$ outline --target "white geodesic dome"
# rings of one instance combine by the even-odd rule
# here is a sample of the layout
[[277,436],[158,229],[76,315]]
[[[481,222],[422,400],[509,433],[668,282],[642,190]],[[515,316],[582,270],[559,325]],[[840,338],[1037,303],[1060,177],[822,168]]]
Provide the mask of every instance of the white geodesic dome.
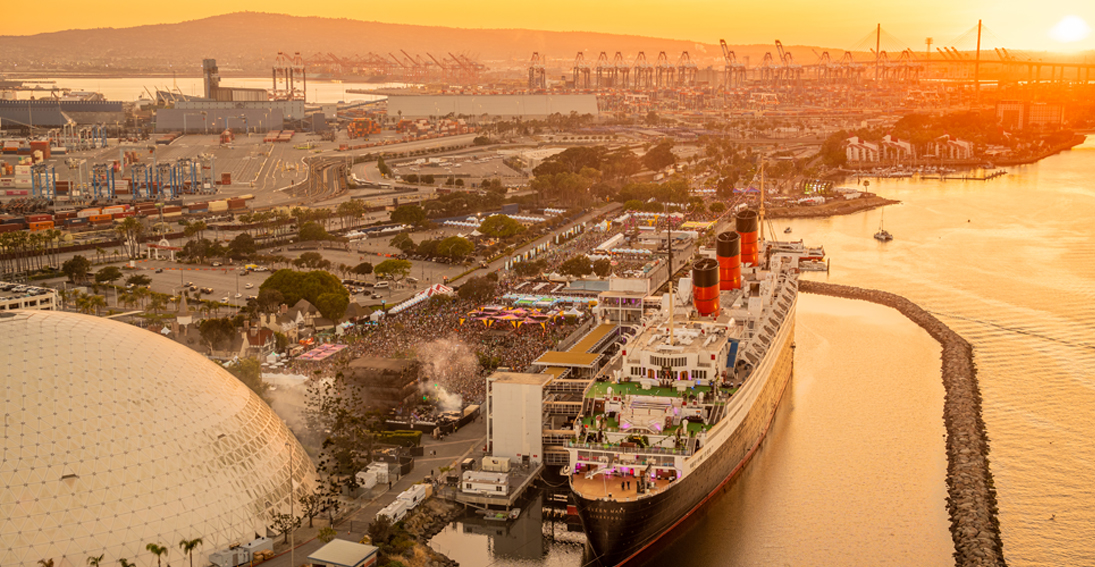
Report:
[[44,311],[0,312],[0,566],[35,566],[39,560],[53,559],[57,567],[86,565],[87,556],[105,555],[102,565],[114,565],[120,557],[141,565],[155,564],[155,558],[145,548],[149,542],[168,547],[168,561],[187,565],[178,546],[181,539],[203,538],[194,560],[202,565],[210,552],[265,534],[272,514],[289,512],[290,470],[296,495],[312,490],[316,479],[315,467],[280,418],[246,386],[213,362],[157,333],[113,321],[82,315]]

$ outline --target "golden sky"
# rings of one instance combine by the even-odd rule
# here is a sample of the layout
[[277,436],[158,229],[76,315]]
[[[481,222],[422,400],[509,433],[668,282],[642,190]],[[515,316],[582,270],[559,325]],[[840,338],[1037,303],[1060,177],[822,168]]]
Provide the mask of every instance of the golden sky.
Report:
[[619,33],[692,40],[715,44],[722,37],[732,44],[769,43],[778,38],[788,45],[803,44],[845,49],[853,47],[879,23],[905,46],[922,51],[926,36],[934,37],[936,46],[950,45],[982,19],[992,34],[984,41],[988,47],[1003,46],[1019,49],[1069,51],[1095,49],[1095,37],[1089,26],[1095,26],[1095,0],[921,0],[917,1],[843,0],[626,0],[551,0],[547,1],[507,0],[323,0],[308,2],[297,0],[179,0],[160,2],[121,0],[49,0],[47,13],[42,3],[20,2],[5,5],[0,34],[20,35],[79,28],[120,27],[191,20],[235,11],[262,11],[304,16],[341,17],[373,21],[473,28],[512,28]]

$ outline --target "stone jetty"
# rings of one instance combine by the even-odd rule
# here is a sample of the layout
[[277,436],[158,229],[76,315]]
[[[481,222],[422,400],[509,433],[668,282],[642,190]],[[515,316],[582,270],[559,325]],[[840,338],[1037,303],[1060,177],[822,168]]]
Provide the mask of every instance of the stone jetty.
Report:
[[948,460],[948,506],[957,567],[1001,567],[1006,565],[998,522],[996,493],[988,461],[989,443],[982,416],[981,399],[971,345],[930,313],[903,297],[887,292],[813,281],[800,281],[799,288],[801,292],[868,301],[894,308],[921,327],[942,345],[942,377],[945,388],[944,417],[947,433],[946,448]]

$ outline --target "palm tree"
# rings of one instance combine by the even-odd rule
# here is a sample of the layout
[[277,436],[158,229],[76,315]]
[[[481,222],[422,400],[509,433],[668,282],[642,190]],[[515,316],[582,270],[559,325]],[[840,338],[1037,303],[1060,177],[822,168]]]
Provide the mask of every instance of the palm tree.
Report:
[[161,565],[161,557],[167,554],[168,548],[154,543],[150,543],[146,545],[146,549],[156,555],[157,559],[157,563],[158,567]]
[[100,567],[100,563],[103,561],[104,555],[98,556],[89,556],[87,559],[87,564],[91,567]]
[[101,295],[93,295],[88,298],[88,305],[96,311],[96,315],[101,315],[101,309],[107,307],[107,303],[105,297]]
[[180,541],[179,546],[183,551],[186,554],[190,556],[191,567],[193,567],[193,551],[203,543],[202,538],[196,538],[192,540],[188,540],[184,539]]
[[122,558],[117,560],[121,567],[136,567],[136,564],[130,563],[126,558]]
[[43,567],[54,567],[54,561],[51,557],[51,559],[45,560],[38,560],[38,564],[42,566]]

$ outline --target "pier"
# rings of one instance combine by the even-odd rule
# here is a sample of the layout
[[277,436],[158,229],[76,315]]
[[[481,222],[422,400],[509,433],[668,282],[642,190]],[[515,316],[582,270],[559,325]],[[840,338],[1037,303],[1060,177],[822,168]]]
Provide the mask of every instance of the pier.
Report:
[[947,484],[948,488],[947,506],[950,517],[952,537],[955,545],[955,560],[958,567],[998,567],[1006,565],[999,527],[996,494],[988,457],[989,444],[981,409],[981,398],[973,356],[972,345],[924,309],[903,297],[887,292],[813,281],[799,281],[800,292],[873,302],[896,309],[926,331],[942,345],[942,378],[946,392],[943,411],[947,432],[946,449],[948,460]]

